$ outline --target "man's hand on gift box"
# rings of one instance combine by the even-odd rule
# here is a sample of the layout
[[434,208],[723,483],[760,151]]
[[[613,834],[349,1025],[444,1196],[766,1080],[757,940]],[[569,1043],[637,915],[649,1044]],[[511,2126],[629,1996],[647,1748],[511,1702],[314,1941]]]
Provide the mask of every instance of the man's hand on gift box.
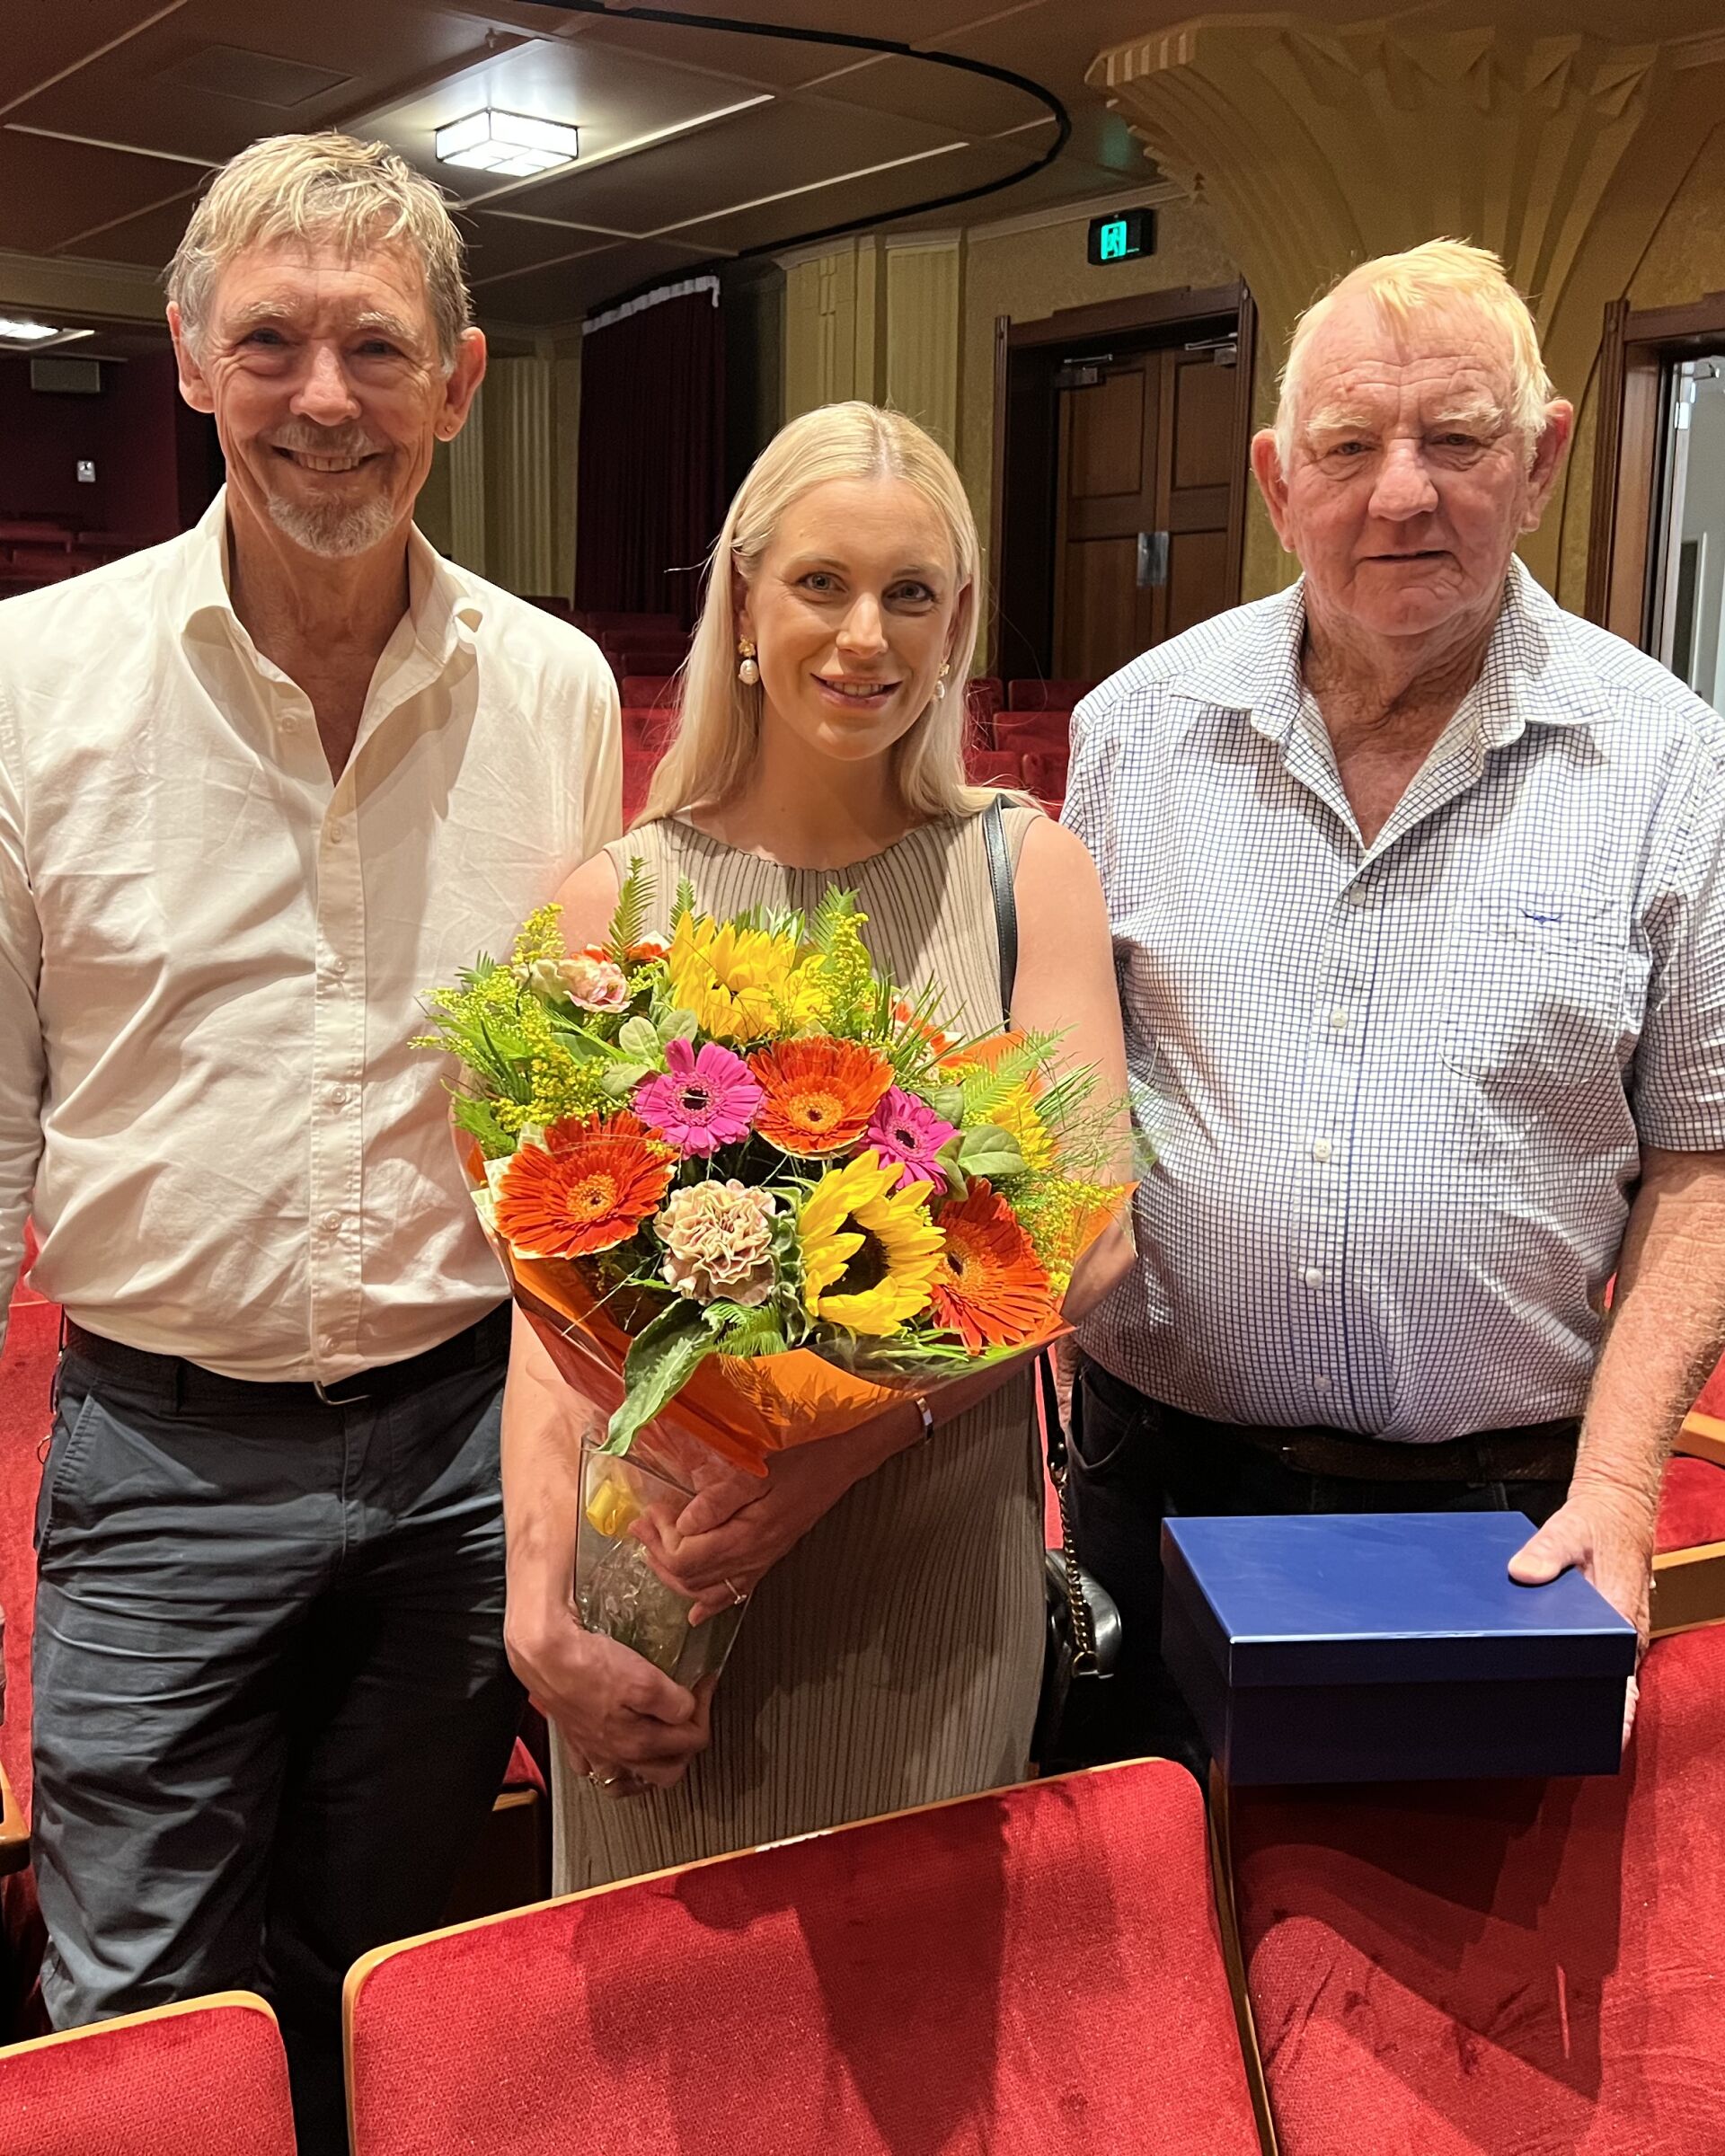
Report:
[[[1508,1569],[1513,1580],[1530,1586],[1548,1584],[1570,1568],[1578,1569],[1619,1613],[1635,1625],[1644,1652],[1649,1636],[1651,1566],[1654,1539],[1654,1515],[1641,1495],[1622,1495],[1599,1487],[1571,1489],[1569,1498],[1512,1558]],[[1637,1703],[1637,1682],[1631,1678],[1626,1701],[1623,1738],[1628,1743]]]

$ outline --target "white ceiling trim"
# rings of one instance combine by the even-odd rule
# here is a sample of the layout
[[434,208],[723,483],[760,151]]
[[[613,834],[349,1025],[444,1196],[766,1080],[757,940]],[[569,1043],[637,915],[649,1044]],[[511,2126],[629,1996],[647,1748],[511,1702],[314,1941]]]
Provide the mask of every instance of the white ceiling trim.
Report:
[[745,212],[887,172],[970,148],[969,140],[949,143],[860,169],[836,174],[696,216],[641,235],[644,238],[656,240],[667,234],[720,221]]
[[131,143],[84,136],[15,121],[5,121],[4,126],[6,132],[140,157],[155,161],[179,163],[202,171],[215,171],[227,161],[224,158],[207,158],[170,151],[151,149]]
[[673,139],[702,129],[750,110],[776,101],[771,93],[761,93],[651,131],[575,163],[523,179],[485,193],[466,198],[458,207],[476,210],[555,180],[566,181]]

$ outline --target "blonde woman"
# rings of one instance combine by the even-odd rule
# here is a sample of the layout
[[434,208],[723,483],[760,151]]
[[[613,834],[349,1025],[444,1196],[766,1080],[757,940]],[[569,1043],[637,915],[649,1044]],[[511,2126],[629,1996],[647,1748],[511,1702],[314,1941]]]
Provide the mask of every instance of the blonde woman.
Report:
[[[914,1406],[898,1407],[862,1431],[778,1456],[765,1483],[740,1475],[700,1494],[659,1553],[668,1575],[713,1609],[747,1592],[754,1603],[717,1692],[698,1700],[619,1644],[582,1631],[571,1602],[580,1413],[531,1333],[518,1321],[504,1421],[509,1654],[562,1733],[558,1885],[567,1889],[1013,1780],[1026,1771],[1043,1650],[1040,1468],[1028,1377],[987,1375],[928,1437]],[[832,882],[857,891],[875,960],[905,985],[942,983],[969,1032],[1000,1024],[1002,977],[981,813],[992,799],[962,775],[963,690],[978,635],[978,541],[969,506],[951,461],[924,432],[899,415],[850,402],[810,412],[783,429],[746,479],[722,527],[688,664],[678,735],[660,764],[642,822],[576,872],[561,894],[572,947],[602,937],[632,858],[650,867],[661,932],[680,876],[717,916],[753,906],[810,909]],[[1124,1096],[1125,1071],[1109,932],[1096,871],[1082,845],[1031,806],[1013,805],[1002,819],[1013,858],[1020,943],[1011,1014],[1016,1024],[1061,1031],[1066,1058],[1098,1068],[1105,1093]],[[1130,1265],[1125,1235],[1111,1230],[1074,1278],[1068,1314],[1092,1307]]]

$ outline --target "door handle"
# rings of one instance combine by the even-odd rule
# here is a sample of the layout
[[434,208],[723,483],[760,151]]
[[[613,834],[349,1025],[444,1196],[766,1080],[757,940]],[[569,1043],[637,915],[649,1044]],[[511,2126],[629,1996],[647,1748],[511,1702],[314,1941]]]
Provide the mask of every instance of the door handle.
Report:
[[1139,588],[1164,587],[1168,579],[1170,538],[1168,530],[1139,532],[1137,536],[1136,581]]

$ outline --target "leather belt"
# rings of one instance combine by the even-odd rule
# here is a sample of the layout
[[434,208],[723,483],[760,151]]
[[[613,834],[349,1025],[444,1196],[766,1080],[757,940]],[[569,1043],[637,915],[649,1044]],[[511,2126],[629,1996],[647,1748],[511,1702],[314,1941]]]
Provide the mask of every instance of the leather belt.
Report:
[[253,1381],[226,1376],[181,1357],[137,1349],[90,1332],[67,1318],[62,1323],[62,1356],[75,1356],[127,1384],[172,1398],[176,1406],[220,1412],[341,1408],[398,1398],[446,1377],[501,1365],[508,1358],[511,1329],[511,1305],[507,1303],[449,1339],[413,1356],[358,1372],[327,1385],[316,1382]]
[[1165,1431],[1202,1443],[1234,1438],[1271,1455],[1296,1472],[1358,1480],[1467,1483],[1566,1481],[1573,1475],[1580,1426],[1576,1418],[1492,1430],[1430,1443],[1383,1440],[1325,1428],[1238,1426],[1213,1422],[1151,1402]]

